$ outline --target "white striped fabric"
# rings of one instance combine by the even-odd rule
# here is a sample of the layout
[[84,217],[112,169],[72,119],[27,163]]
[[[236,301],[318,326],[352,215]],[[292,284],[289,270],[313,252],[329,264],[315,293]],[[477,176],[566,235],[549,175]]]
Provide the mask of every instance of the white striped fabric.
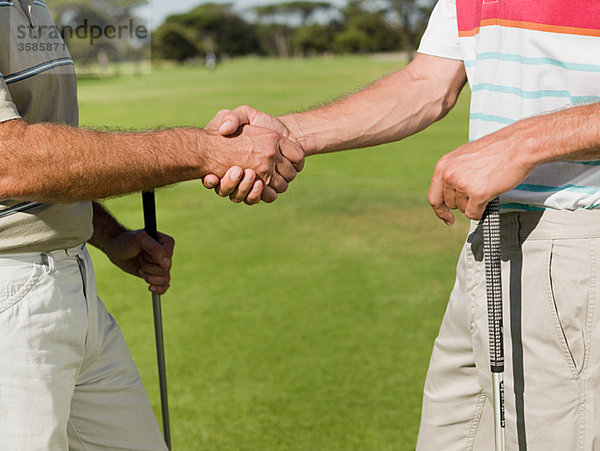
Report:
[[[472,93],[469,138],[475,140],[524,118],[548,113],[579,105],[600,102],[600,2],[583,0],[538,0],[534,2],[523,2],[519,0],[440,0],[437,4],[418,52],[464,61]],[[538,167],[531,176],[515,189],[501,196],[501,211],[600,208],[600,161],[550,163]]]

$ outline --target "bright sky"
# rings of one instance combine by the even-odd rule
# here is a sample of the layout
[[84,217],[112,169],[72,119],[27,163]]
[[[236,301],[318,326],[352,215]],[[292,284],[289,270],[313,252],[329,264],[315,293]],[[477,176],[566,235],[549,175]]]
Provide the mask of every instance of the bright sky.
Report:
[[[202,3],[207,3],[207,1],[199,0],[179,0],[175,1],[167,0],[151,0],[152,27],[155,28],[169,15],[185,12]],[[232,3],[236,9],[242,10],[260,4],[269,4],[282,2],[282,0],[211,0],[212,3]],[[343,4],[345,0],[330,0],[331,3],[338,4]]]

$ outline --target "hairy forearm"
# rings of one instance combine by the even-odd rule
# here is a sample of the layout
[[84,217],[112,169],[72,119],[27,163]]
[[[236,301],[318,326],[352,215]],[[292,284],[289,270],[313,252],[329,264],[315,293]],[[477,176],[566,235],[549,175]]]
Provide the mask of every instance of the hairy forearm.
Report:
[[353,95],[318,109],[305,112],[286,115],[280,118],[300,143],[307,155],[375,145],[401,139],[422,130],[445,115],[454,105],[459,94],[466,81],[463,67],[461,62],[419,54],[415,60],[404,69],[389,75]]
[[561,111],[520,121],[500,131],[501,134],[510,135],[513,141],[522,145],[522,153],[527,165],[534,167],[541,164],[554,161],[600,160],[600,103],[596,103],[567,109]]
[[212,167],[208,149],[214,142],[209,133],[199,129],[184,129],[131,133],[108,133],[51,124],[29,124],[21,119],[0,124],[0,198],[23,199],[34,201],[61,201],[65,202],[97,199],[174,183],[179,181],[202,177]]
[[93,202],[93,227],[94,231],[92,236],[88,242],[102,251],[107,252],[115,237],[126,230],[103,206],[96,202]]

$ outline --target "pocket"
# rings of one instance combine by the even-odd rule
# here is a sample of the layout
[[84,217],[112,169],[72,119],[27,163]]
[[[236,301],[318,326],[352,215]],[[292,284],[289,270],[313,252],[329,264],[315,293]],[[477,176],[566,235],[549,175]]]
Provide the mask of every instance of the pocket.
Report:
[[0,313],[4,312],[17,304],[32,290],[43,271],[42,266],[34,263],[28,264],[23,264],[12,266],[0,267]]
[[589,334],[590,317],[592,310],[592,286],[596,271],[594,255],[594,240],[579,240],[556,240],[552,242],[549,263],[550,303],[559,340],[574,374],[579,375],[584,367],[588,350],[587,341]]

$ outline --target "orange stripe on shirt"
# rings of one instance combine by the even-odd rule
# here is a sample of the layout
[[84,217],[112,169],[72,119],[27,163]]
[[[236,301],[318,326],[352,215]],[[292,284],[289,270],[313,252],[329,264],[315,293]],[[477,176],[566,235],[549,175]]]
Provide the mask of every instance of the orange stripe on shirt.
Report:
[[600,37],[600,29],[591,29],[566,26],[550,25],[530,22],[509,20],[495,18],[493,19],[485,19],[480,22],[480,26],[470,30],[465,30],[459,31],[459,37],[471,37],[477,35],[479,32],[481,27],[492,26],[499,26],[531,30],[555,33],[588,36]]

